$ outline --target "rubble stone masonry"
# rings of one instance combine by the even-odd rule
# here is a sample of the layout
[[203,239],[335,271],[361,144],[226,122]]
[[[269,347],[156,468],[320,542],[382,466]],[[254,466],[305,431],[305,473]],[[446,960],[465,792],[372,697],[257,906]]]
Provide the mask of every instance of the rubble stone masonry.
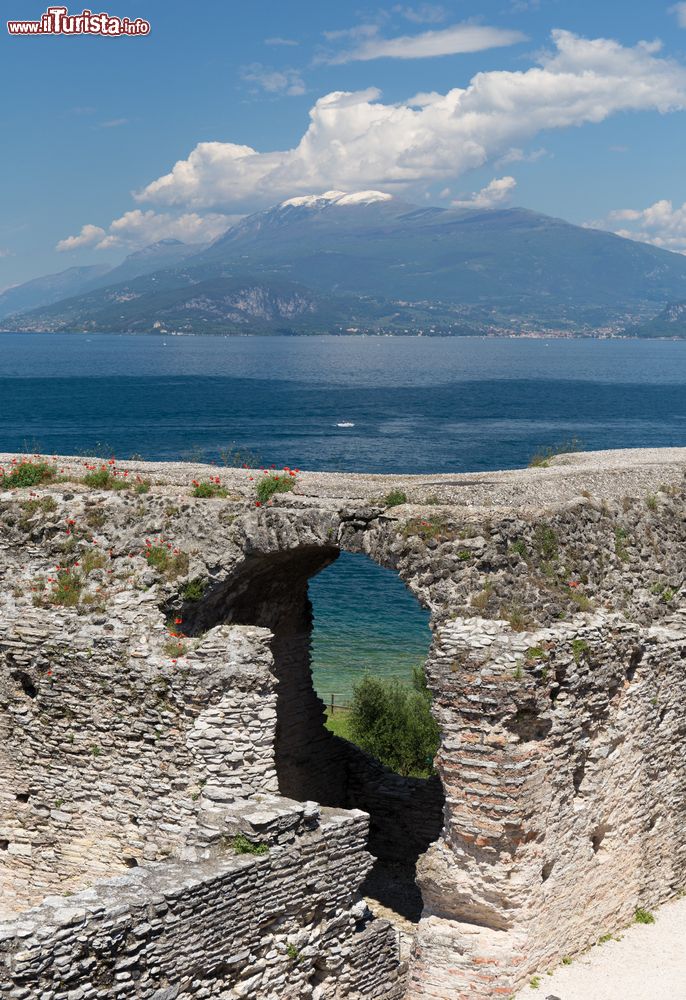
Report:
[[[299,473],[294,490],[256,506],[254,472],[175,464],[106,465],[128,489],[95,489],[80,482],[93,460],[54,458],[51,478],[29,489],[12,487],[12,456],[0,456],[6,477],[0,481],[0,998],[49,1000],[304,999],[477,1000],[509,997],[530,978],[630,922],[637,907],[651,908],[686,887],[686,670],[684,449],[564,455],[546,468],[466,476],[402,477]],[[323,707],[312,688],[309,653],[312,618],[306,583],[343,551],[359,552],[394,570],[431,613],[433,641],[425,669],[442,738],[434,778],[399,778],[324,728]],[[423,907],[408,962],[400,954],[396,926],[372,914],[362,894],[375,855],[379,871],[415,870]],[[222,495],[195,498],[191,483],[219,475]],[[408,503],[389,507],[383,499],[391,489],[405,491]]]

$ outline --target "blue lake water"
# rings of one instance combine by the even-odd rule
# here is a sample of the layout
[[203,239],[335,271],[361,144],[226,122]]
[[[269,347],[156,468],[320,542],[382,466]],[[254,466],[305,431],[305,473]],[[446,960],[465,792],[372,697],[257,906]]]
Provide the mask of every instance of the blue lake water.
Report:
[[[259,454],[264,463],[325,470],[420,473],[483,470],[522,466],[537,449],[577,437],[586,449],[686,445],[686,342],[445,338],[292,338],[154,337],[0,334],[0,450],[116,455],[120,458],[174,459],[203,456],[212,461],[231,443]],[[391,578],[372,565],[345,556],[311,583],[315,611],[314,670],[321,693],[349,691],[351,679],[365,669],[406,675],[412,663],[422,659],[428,641],[424,613],[401,587],[394,598]]]

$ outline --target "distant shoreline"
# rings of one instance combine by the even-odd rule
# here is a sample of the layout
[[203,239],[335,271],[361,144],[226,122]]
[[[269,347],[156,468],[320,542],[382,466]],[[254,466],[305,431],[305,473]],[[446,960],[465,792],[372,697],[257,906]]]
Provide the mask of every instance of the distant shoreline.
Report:
[[535,333],[511,334],[504,333],[482,334],[445,334],[369,332],[361,333],[342,332],[300,333],[243,333],[162,332],[157,330],[145,332],[127,331],[85,331],[71,330],[48,331],[0,330],[0,335],[25,336],[75,336],[96,338],[106,336],[145,338],[149,337],[178,339],[188,338],[237,339],[243,338],[284,340],[295,339],[338,338],[359,339],[407,339],[448,340],[526,340],[530,341],[595,340],[609,341],[674,342],[686,341],[686,333],[682,336],[661,336],[643,337],[635,335],[590,333],[586,334]]

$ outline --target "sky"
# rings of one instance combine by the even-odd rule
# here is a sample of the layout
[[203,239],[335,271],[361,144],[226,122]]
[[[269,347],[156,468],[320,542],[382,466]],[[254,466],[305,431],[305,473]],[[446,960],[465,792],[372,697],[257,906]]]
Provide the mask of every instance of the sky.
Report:
[[[369,3],[204,0],[197,4],[155,0],[108,0],[108,14],[149,20],[150,34],[134,37],[52,35],[16,37],[2,24],[0,131],[5,151],[0,160],[0,289],[76,265],[118,262],[128,253],[164,237],[199,243],[216,237],[238,218],[294,196],[331,191],[379,190],[418,204],[494,208],[517,205],[686,253],[686,4],[646,0],[451,0],[441,3]],[[29,0],[5,0],[5,18],[39,20],[46,7]]]

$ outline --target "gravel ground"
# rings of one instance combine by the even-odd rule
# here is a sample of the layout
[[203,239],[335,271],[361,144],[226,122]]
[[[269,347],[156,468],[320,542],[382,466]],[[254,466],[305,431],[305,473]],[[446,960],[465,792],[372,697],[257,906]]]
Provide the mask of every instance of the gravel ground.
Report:
[[594,947],[567,966],[561,966],[550,976],[543,974],[537,990],[527,986],[516,995],[516,1000],[686,1000],[686,897],[666,904],[655,911],[656,922],[652,925],[632,925],[614,939]]
[[[570,501],[584,492],[599,500],[645,495],[656,492],[662,484],[681,484],[686,470],[686,448],[624,449],[563,455],[552,459],[548,467],[465,474],[387,475],[302,471],[298,473],[295,492],[288,494],[287,504],[306,505],[312,498],[351,501],[377,501],[383,507],[383,497],[392,489],[403,489],[411,504],[436,503],[465,508],[499,507],[535,510]],[[175,462],[132,462],[117,462],[117,467],[152,478],[155,484],[190,485],[191,481],[219,475],[223,484],[236,494],[248,498],[252,496],[259,471]],[[73,474],[83,476],[85,463],[101,463],[103,458],[58,457],[58,463]],[[0,453],[0,465],[7,467],[14,455]]]

